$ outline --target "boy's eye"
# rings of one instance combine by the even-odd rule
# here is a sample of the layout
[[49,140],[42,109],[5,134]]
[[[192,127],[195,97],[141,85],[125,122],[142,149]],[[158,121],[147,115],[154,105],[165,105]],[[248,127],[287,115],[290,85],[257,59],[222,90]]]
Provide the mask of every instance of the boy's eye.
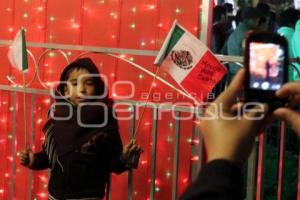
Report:
[[77,81],[71,81],[71,85],[73,86],[77,86]]
[[94,84],[92,80],[87,80],[85,83],[88,85],[94,85]]

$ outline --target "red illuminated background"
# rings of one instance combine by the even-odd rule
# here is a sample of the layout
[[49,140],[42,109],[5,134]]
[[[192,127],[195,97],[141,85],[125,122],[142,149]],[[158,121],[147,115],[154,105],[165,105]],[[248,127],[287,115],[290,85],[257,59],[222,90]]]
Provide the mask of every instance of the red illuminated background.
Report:
[[[185,27],[198,37],[200,30],[201,0],[79,0],[2,0],[0,3],[0,40],[12,40],[20,27],[26,28],[27,42],[50,43],[101,47],[158,51],[161,46],[175,18]],[[30,176],[30,171],[19,164],[18,152],[24,149],[24,137],[23,98],[22,94],[18,93],[15,107],[12,93],[0,90],[0,199],[47,199],[47,187],[48,175],[47,171],[35,172]],[[163,119],[158,122],[158,139],[155,199],[171,199],[174,143],[174,121],[171,117],[170,111],[162,115]],[[144,100],[141,95],[148,91],[152,80],[150,76],[117,59],[104,55],[88,54],[96,63],[102,74],[107,76],[110,89],[115,81],[120,80],[132,81],[136,88],[133,100]],[[150,190],[151,136],[152,121],[151,110],[147,109],[137,136],[137,140],[145,151],[141,156],[139,168],[134,174],[134,188],[133,199],[148,199]],[[34,122],[27,121],[28,142],[37,152],[41,147],[44,138],[41,129],[46,119],[46,113],[50,103],[50,97],[43,95],[28,95],[26,107],[28,119],[34,118]],[[190,180],[190,164],[198,161],[198,157],[194,156],[191,150],[191,137],[193,129],[194,120],[181,122],[178,189],[179,195],[185,189]],[[58,80],[62,70],[67,63],[58,51],[50,51],[40,59],[39,72],[44,84]],[[0,85],[10,85],[5,76],[13,76],[18,84],[22,83],[21,74],[12,68],[8,62],[7,55],[8,47],[3,45],[0,49]],[[112,182],[112,199],[127,199],[127,175],[125,173],[119,176],[113,175]],[[157,82],[150,100],[157,103],[166,102],[165,93],[171,93],[176,96],[176,92],[161,83]],[[154,73],[156,68],[153,64],[154,56],[145,56],[123,55]],[[119,121],[122,138],[124,145],[129,139],[129,122]],[[33,61],[29,57],[29,72],[26,78],[28,83],[34,75]],[[82,52],[69,50],[66,53],[71,62]],[[45,49],[29,47],[37,60]],[[120,87],[115,92],[119,95],[126,95],[131,90]],[[36,79],[29,88],[44,89]],[[175,84],[169,76],[163,72],[159,72],[160,76]],[[177,102],[176,98],[171,102]]]

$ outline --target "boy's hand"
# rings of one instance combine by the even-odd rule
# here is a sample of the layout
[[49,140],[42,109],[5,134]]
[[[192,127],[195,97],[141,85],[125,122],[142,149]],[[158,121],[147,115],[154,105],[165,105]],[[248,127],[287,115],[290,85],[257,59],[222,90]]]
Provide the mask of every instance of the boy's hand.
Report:
[[32,168],[34,163],[34,159],[35,160],[34,154],[31,149],[27,149],[27,150],[20,153],[20,164],[29,168]]
[[135,139],[133,139],[124,147],[122,156],[125,161],[126,165],[126,167],[131,168],[136,168],[138,167],[139,159],[140,155],[143,151],[140,146],[135,143]]
[[132,139],[128,144],[127,143],[123,149],[123,157],[126,159],[128,159],[130,156],[131,155],[136,153],[139,154],[143,152],[143,151],[139,145],[137,145],[135,139]]

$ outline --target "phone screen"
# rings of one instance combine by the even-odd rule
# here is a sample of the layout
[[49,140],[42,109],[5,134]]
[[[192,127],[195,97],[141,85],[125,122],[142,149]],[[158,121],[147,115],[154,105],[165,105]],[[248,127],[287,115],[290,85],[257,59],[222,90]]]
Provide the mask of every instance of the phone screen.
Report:
[[250,83],[250,87],[251,89],[271,91],[275,91],[279,89],[284,83],[284,63],[285,55],[284,48],[278,44],[270,43],[251,42],[249,48],[249,67],[250,75],[249,79]]

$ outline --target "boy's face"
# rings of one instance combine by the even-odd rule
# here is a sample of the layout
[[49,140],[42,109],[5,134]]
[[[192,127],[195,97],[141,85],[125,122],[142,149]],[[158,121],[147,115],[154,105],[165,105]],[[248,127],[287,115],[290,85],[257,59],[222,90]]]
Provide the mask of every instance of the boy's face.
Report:
[[90,76],[90,72],[87,70],[82,68],[78,70],[76,69],[75,69],[70,73],[68,78],[67,80],[68,84],[65,88],[65,96],[76,106],[82,102],[83,102],[87,101],[86,96],[90,96],[94,95],[95,90],[95,86],[93,80],[94,79]]

